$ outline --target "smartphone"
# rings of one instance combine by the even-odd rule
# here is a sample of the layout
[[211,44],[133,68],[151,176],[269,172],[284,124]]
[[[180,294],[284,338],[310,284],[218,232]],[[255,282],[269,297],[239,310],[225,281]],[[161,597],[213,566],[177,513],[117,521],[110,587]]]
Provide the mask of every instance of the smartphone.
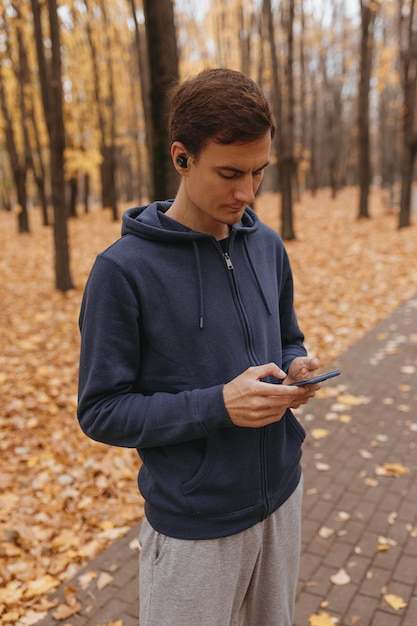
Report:
[[300,381],[293,383],[290,384],[290,386],[303,386],[309,384],[313,384],[322,382],[330,378],[336,377],[337,376],[341,374],[341,370],[336,370],[334,371],[320,375],[316,377],[305,380]]

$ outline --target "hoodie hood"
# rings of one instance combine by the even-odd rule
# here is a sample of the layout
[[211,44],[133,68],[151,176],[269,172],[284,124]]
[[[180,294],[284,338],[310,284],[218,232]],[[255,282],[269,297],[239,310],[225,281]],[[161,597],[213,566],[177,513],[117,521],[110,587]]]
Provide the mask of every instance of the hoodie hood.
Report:
[[[199,296],[199,326],[201,330],[204,326],[204,287],[199,242],[209,239],[216,240],[211,236],[191,229],[167,216],[166,211],[172,206],[173,200],[169,200],[162,202],[158,201],[146,206],[131,208],[124,213],[122,220],[122,236],[133,235],[144,239],[163,242],[188,242],[193,249],[195,263],[194,264]],[[240,221],[230,228],[229,238],[232,242],[238,234],[248,235],[256,232],[260,225],[259,218],[251,208],[247,207]],[[269,315],[271,311],[265,292],[248,249],[246,238],[244,235],[243,242],[250,268],[256,281],[262,301]],[[223,253],[229,260],[231,269],[232,264],[227,252]]]
[[[123,214],[122,223],[122,235],[131,234],[142,238],[154,240],[176,241],[183,240],[195,240],[208,237],[207,234],[192,230],[167,216],[166,211],[172,206],[173,200],[168,200],[163,202],[155,202],[150,205],[132,208],[128,210]],[[251,208],[247,207],[241,220],[230,229],[236,233],[251,234],[257,230],[260,222],[256,214]]]

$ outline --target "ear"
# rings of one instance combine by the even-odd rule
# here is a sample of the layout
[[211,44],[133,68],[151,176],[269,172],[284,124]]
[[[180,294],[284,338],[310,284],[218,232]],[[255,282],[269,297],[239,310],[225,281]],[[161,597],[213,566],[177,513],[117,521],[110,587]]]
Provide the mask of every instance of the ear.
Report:
[[189,154],[186,148],[181,142],[175,141],[171,147],[171,155],[175,168],[180,175],[186,174],[188,167]]

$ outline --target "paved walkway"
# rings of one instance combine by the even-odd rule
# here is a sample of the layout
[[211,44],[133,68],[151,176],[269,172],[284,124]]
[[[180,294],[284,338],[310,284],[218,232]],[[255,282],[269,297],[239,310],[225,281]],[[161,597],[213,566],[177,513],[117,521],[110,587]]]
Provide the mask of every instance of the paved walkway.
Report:
[[[342,370],[342,376],[323,384],[321,394],[298,415],[309,433],[304,448],[303,460],[305,479],[303,546],[299,589],[294,626],[309,626],[312,615],[323,614],[322,621],[313,620],[311,624],[349,626],[417,626],[417,297],[403,305],[390,317],[339,358],[334,365]],[[77,614],[60,621],[53,618],[54,608],[39,626],[103,626],[113,621],[124,626],[138,626],[137,526],[124,538],[117,541],[54,595],[62,601],[69,585],[74,589],[81,608]],[[97,585],[112,579],[112,583],[99,590]],[[98,576],[89,578],[91,572]]]

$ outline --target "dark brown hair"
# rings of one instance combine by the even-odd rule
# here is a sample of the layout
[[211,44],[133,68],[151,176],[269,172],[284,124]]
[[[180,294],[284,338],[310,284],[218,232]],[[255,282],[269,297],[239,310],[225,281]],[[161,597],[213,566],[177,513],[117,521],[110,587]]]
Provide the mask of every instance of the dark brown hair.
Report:
[[273,138],[276,128],[276,124],[268,102],[261,88],[243,73],[229,69],[217,68],[203,71],[196,76],[174,86],[170,93],[170,106],[169,129],[171,143],[175,141],[181,142],[191,154],[197,157],[204,146],[210,140],[225,144],[237,142],[246,143],[261,138],[269,131]]

